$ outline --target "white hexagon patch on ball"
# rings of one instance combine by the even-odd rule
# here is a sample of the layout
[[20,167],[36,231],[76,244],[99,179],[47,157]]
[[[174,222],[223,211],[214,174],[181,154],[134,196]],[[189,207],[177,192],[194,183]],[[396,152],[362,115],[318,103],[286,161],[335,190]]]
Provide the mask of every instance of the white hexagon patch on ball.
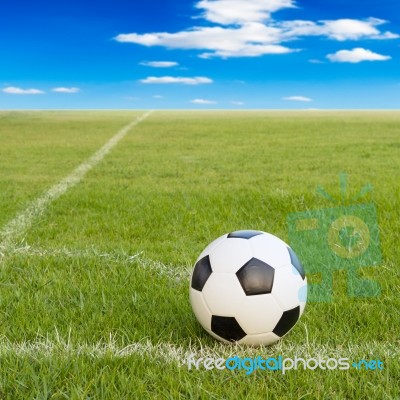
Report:
[[218,340],[225,342],[236,342],[240,344],[259,345],[271,345],[289,332],[298,321],[305,308],[307,293],[307,281],[304,270],[296,254],[285,242],[273,235],[259,231],[247,230],[232,232],[217,239],[204,250],[196,262],[191,278],[190,299],[194,314],[205,330]]

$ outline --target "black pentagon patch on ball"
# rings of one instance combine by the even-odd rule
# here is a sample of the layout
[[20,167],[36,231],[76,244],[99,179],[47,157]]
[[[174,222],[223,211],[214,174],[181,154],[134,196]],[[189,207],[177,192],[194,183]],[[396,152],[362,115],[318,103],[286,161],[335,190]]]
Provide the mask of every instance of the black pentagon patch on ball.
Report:
[[228,341],[232,341],[232,342],[240,340],[246,336],[246,334],[241,327],[234,317],[228,317],[214,316],[213,314],[211,322],[211,328],[212,332],[224,339]]
[[304,281],[305,277],[305,271],[302,265],[295,252],[289,247],[288,246],[288,250],[290,255],[291,260],[291,264],[294,266],[301,276]]
[[258,295],[271,293],[273,285],[275,271],[272,267],[267,264],[256,258],[252,258],[249,262],[244,265],[236,274],[243,289],[248,296]]
[[256,236],[264,234],[263,233],[263,232],[252,230],[240,230],[242,231],[237,231],[233,232],[228,235],[228,238],[233,238],[250,239]]
[[284,336],[287,333],[292,329],[298,320],[300,316],[300,308],[298,305],[297,307],[290,310],[284,312],[278,323],[273,331],[273,333],[280,337]]
[[204,286],[212,273],[212,270],[209,257],[208,255],[197,262],[194,269],[192,277],[191,286],[194,290],[202,291]]

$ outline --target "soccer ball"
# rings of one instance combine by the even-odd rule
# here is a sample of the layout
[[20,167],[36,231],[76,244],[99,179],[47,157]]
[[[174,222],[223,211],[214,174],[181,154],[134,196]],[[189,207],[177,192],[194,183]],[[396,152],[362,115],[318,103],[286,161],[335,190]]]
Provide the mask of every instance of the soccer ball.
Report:
[[265,232],[245,230],[233,232],[222,236],[214,241],[202,252],[197,260],[191,277],[190,300],[195,316],[206,331],[215,338],[221,341],[252,345],[269,345],[277,341],[292,329],[304,311],[307,294],[307,281],[304,270],[294,251],[284,242],[275,236]]

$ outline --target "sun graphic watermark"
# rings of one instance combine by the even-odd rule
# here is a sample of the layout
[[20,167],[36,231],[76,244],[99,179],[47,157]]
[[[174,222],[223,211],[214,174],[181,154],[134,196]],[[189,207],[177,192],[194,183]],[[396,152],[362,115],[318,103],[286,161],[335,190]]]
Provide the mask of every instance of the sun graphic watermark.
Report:
[[[380,294],[380,287],[377,282],[360,277],[360,268],[376,266],[380,264],[382,260],[379,235],[379,230],[376,207],[374,203],[356,203],[372,190],[372,185],[366,184],[357,195],[347,200],[347,174],[340,174],[340,200],[336,199],[325,191],[322,187],[317,187],[317,193],[336,205],[332,208],[310,210],[289,214],[287,220],[290,245],[296,251],[304,266],[307,274],[319,274],[321,278],[320,283],[309,283],[308,301],[321,302],[331,302],[333,297],[333,272],[342,270],[347,271],[348,279],[347,293],[351,297],[373,297]],[[349,205],[344,205],[346,201]]]

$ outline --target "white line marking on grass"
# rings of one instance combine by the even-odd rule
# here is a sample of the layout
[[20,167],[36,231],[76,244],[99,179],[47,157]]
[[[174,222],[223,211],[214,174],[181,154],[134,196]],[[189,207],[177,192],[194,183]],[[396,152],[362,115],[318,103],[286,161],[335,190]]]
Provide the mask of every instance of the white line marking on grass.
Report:
[[[71,343],[70,335],[64,340],[57,332],[54,339],[39,337],[35,340],[27,342],[14,342],[5,337],[0,337],[0,357],[10,355],[36,357],[55,357],[70,358],[78,356],[85,356],[98,359],[106,357],[124,358],[136,356],[162,360],[167,363],[176,363],[181,366],[186,363],[189,356],[193,354],[195,358],[206,357],[221,358],[229,358],[237,355],[241,357],[256,357],[260,355],[266,358],[281,355],[285,357],[301,357],[307,359],[318,357],[324,358],[339,357],[349,358],[353,362],[362,359],[393,359],[400,356],[400,349],[398,343],[376,342],[360,343],[356,344],[348,343],[335,346],[323,345],[314,341],[305,340],[304,344],[294,344],[284,339],[273,346],[261,347],[245,347],[233,344],[227,345],[216,342],[211,346],[202,345],[202,338],[192,338],[196,341],[182,346],[166,342],[152,343],[148,338],[124,346],[111,333],[108,340],[103,340],[93,344],[87,343]],[[117,263],[134,263],[140,267],[151,270],[162,276],[180,281],[188,280],[190,273],[190,268],[180,269],[157,262],[145,259],[141,253],[131,255],[123,251],[110,253],[105,253],[93,248],[81,250],[62,249],[45,249],[35,248],[25,245],[21,247],[12,249],[12,254],[39,257],[98,258]],[[306,326],[304,326],[305,331],[304,336],[308,337]]]
[[22,236],[27,232],[32,225],[33,221],[45,211],[49,204],[61,196],[71,188],[78,184],[91,169],[103,160],[106,155],[124,138],[131,129],[140,123],[152,113],[150,110],[124,127],[119,131],[100,149],[91,157],[79,166],[69,175],[56,184],[40,197],[32,202],[29,206],[6,225],[0,232],[0,256]]
[[108,340],[100,341],[94,344],[82,343],[71,343],[70,337],[63,339],[57,334],[54,340],[48,337],[26,342],[13,342],[4,337],[0,337],[0,358],[9,355],[19,356],[32,356],[36,358],[47,357],[55,357],[70,358],[80,356],[87,356],[98,359],[105,357],[126,358],[133,356],[146,357],[152,359],[160,359],[167,363],[176,363],[180,365],[186,364],[189,356],[192,355],[196,358],[205,357],[211,357],[216,359],[222,357],[226,359],[234,356],[247,357],[256,357],[261,355],[265,358],[281,355],[285,357],[299,357],[307,359],[318,357],[325,359],[333,357],[340,358],[340,357],[349,358],[351,362],[366,358],[373,358],[386,359],[395,358],[400,355],[400,350],[395,344],[374,342],[333,348],[314,343],[310,349],[300,345],[291,345],[283,341],[274,346],[256,347],[245,347],[233,344],[229,345],[217,343],[213,346],[206,346],[190,344],[186,346],[163,342],[153,344],[149,339],[135,342],[123,347],[111,334]]
[[191,266],[178,266],[168,265],[161,262],[149,259],[141,252],[133,255],[123,251],[117,251],[110,253],[103,252],[94,247],[90,247],[82,250],[78,249],[59,248],[53,249],[34,248],[25,243],[24,245],[19,247],[9,248],[7,254],[12,255],[22,255],[36,257],[63,257],[75,259],[77,258],[102,259],[113,263],[130,264],[134,264],[146,270],[148,270],[172,280],[179,281],[188,281],[191,273]]
[[124,347],[119,346],[114,340],[100,342],[93,344],[84,343],[78,344],[73,344],[67,341],[58,338],[55,340],[45,339],[29,342],[13,342],[3,337],[0,341],[0,356],[3,357],[7,355],[43,357],[53,357],[58,355],[64,358],[67,357],[86,356],[99,359],[105,357],[125,358],[136,355],[143,357],[159,358],[168,363],[175,362],[182,363],[186,358],[187,350],[180,346],[174,346],[173,344],[161,343],[154,345],[148,340],[134,343]]

